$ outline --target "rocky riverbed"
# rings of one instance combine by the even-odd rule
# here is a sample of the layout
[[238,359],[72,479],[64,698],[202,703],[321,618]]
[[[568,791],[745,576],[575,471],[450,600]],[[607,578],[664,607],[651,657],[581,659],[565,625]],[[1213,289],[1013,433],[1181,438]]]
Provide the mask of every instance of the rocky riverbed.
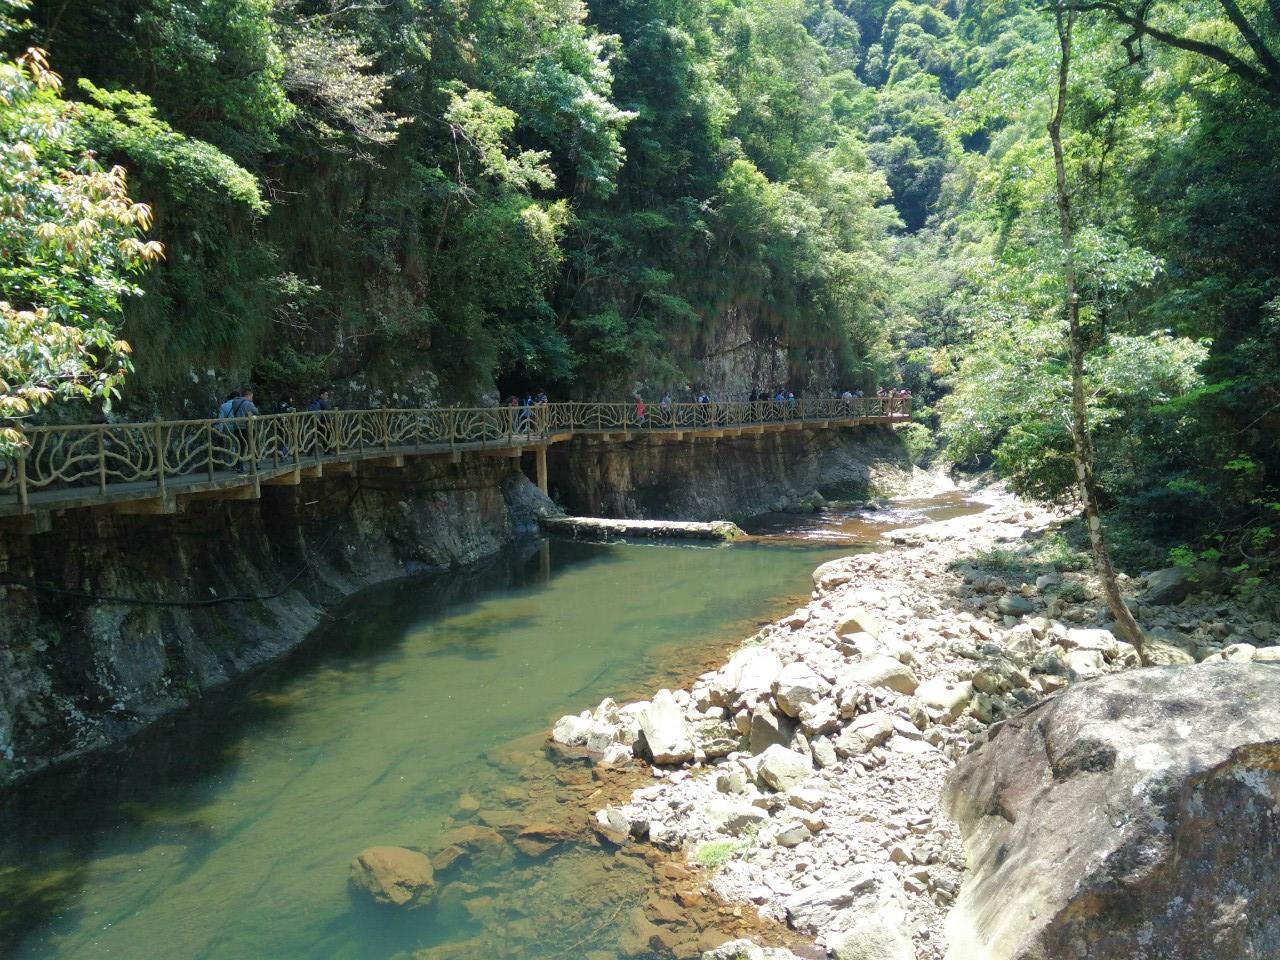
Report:
[[[811,603],[759,630],[720,668],[704,673],[685,689],[657,691],[648,702],[603,704],[557,722],[551,738],[563,748],[585,750],[603,767],[650,763],[653,782],[595,813],[595,830],[617,844],[644,844],[680,855],[701,871],[705,890],[811,936],[816,955],[846,960],[938,960],[948,953],[946,922],[966,880],[965,846],[980,827],[952,822],[943,806],[944,787],[957,764],[992,726],[1065,689],[1137,666],[1136,651],[1113,636],[1087,561],[1066,547],[1059,531],[1063,517],[992,488],[977,495],[988,507],[980,513],[892,533],[890,549],[829,562],[816,569]],[[1256,604],[1229,603],[1214,592],[1211,574],[1171,570],[1125,580],[1124,586],[1159,664],[1188,666],[1202,662],[1280,661],[1275,627]],[[676,956],[787,958],[795,953],[738,942],[708,952],[661,937],[662,916],[636,916],[632,953],[667,948]]]

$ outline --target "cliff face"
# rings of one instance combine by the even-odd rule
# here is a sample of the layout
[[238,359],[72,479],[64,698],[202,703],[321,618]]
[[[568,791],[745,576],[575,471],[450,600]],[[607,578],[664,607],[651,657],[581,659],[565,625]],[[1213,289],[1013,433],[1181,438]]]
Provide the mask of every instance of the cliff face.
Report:
[[815,396],[835,396],[842,388],[855,386],[839,382],[836,358],[834,351],[797,347],[783,334],[760,321],[753,311],[735,306],[726,311],[703,342],[696,346],[701,372],[701,385],[716,397],[726,399],[746,399],[752,390],[763,389],[771,394],[778,389],[789,389]]
[[[304,640],[330,606],[361,587],[404,575],[468,563],[496,551],[536,524],[537,510],[548,503],[510,459],[475,457],[454,464],[438,459],[410,459],[402,469],[360,466],[358,475],[328,477],[293,487],[264,487],[259,501],[202,501],[172,516],[133,516],[93,510],[67,510],[42,534],[0,534],[0,569],[9,579],[38,582],[44,589],[0,585],[0,785],[72,755],[114,742],[235,677],[281,656]],[[790,497],[830,483],[867,487],[879,464],[900,461],[900,447],[888,429],[841,433],[797,431],[693,443],[649,440],[608,444],[578,441],[551,447],[552,486],[571,513],[697,519],[746,516],[774,508]]]
[[[263,487],[261,501],[197,502],[173,516],[129,516],[89,510],[68,511],[44,534],[0,538],[0,561],[7,574],[65,590],[65,594],[14,587],[0,589],[0,783],[72,754],[119,739],[156,717],[295,647],[318,623],[324,607],[365,585],[419,571],[469,562],[500,549],[532,518],[527,502],[538,493],[505,459],[475,458],[456,464],[420,458],[397,470],[377,469],[285,487]],[[206,601],[248,595],[267,599],[193,606],[97,602],[84,596]]]
[[852,496],[867,496],[882,482],[892,483],[891,474],[908,467],[904,449],[890,427],[839,431],[794,430],[698,442],[643,438],[624,443],[605,443],[583,438],[550,449],[548,459],[552,494],[571,513],[596,516],[656,518],[669,517],[692,520],[737,519],[783,508],[787,503],[817,488]]

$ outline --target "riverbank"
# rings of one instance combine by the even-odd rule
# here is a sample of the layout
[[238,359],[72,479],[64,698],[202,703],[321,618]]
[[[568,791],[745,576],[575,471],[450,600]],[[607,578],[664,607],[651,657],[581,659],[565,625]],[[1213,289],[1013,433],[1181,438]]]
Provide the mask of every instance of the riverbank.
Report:
[[[654,783],[635,791],[628,802],[598,810],[597,825],[619,837],[679,853],[702,870],[706,890],[730,902],[751,903],[761,914],[812,936],[819,949],[841,960],[936,960],[944,954],[943,922],[958,892],[965,864],[959,834],[940,807],[944,777],[989,724],[1014,714],[1072,683],[1137,665],[1136,653],[1110,633],[1086,559],[1069,549],[1058,531],[1064,518],[990,487],[975,494],[987,507],[981,513],[887,534],[892,549],[826,563],[815,571],[812,602],[762,629],[717,670],[705,672],[684,690],[658,691],[650,701],[602,707],[558,722],[552,738],[594,749],[605,763],[628,763],[634,754],[651,761]],[[1125,586],[1159,663],[1191,663],[1208,659],[1276,659],[1275,626],[1244,604],[1229,603],[1168,571],[1146,578],[1126,579]]]

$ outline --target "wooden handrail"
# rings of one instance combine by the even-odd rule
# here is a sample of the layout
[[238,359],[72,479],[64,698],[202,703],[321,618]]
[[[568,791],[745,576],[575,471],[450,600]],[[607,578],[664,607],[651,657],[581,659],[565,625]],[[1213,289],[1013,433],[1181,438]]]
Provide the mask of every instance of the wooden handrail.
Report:
[[17,457],[0,460],[0,506],[6,495],[15,497],[20,511],[28,512],[31,494],[48,489],[82,488],[104,496],[125,484],[146,485],[164,497],[168,480],[205,473],[211,482],[219,471],[230,471],[243,461],[256,481],[261,461],[274,466],[359,457],[364,454],[472,444],[481,448],[512,447],[568,436],[599,434],[650,434],[829,421],[903,421],[910,418],[911,397],[867,397],[773,401],[646,404],[642,417],[635,402],[571,402],[535,405],[529,410],[512,406],[396,408],[356,411],[309,411],[225,419],[157,420],[135,423],[21,427],[24,445]]

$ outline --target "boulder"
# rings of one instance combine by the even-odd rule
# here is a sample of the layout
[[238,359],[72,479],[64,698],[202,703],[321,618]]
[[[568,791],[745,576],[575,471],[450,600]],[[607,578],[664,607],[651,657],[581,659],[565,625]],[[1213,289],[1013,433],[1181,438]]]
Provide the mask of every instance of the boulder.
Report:
[[706,810],[706,820],[715,831],[737,836],[753,827],[758,827],[769,820],[768,812],[747,802],[736,802],[727,801],[710,803]]
[[842,557],[825,563],[816,568],[812,574],[815,587],[820,593],[827,593],[839,586],[850,582],[858,576],[855,568],[858,558],[854,557]]
[[1010,616],[1018,617],[1031,614],[1035,609],[1034,603],[1021,595],[1015,594],[1006,594],[999,599],[997,606],[1000,613]]
[[1098,628],[1069,628],[1055,641],[1067,650],[1097,651],[1108,659],[1115,659],[1121,649],[1120,642],[1110,630]]
[[962,832],[968,864],[966,878],[947,924],[948,960],[1115,960],[1236,960],[1280,956],[1280,872],[1274,868],[1280,840],[1280,667],[1265,664],[1218,662],[1192,668],[1160,667],[1126,672],[1079,684],[987,732],[951,773],[944,794],[945,808]]
[[777,844],[782,847],[791,848],[811,839],[812,833],[804,823],[799,821],[794,821],[785,824],[779,828],[776,837]]
[[1147,632],[1145,648],[1152,665],[1164,666],[1169,665],[1188,665],[1197,662],[1194,645],[1189,638],[1177,632],[1163,628],[1156,628]]
[[564,746],[575,747],[580,747],[585,745],[595,726],[591,718],[587,716],[567,715],[560,718],[553,727],[552,734],[553,741]]
[[783,665],[777,655],[764,647],[755,646],[742,648],[734,654],[721,670],[717,672],[711,683],[711,695],[721,706],[730,707],[744,702],[748,707],[770,694],[773,683],[781,672]]
[[798,717],[802,706],[813,706],[830,693],[830,684],[811,669],[808,665],[801,661],[796,661],[784,667],[772,685],[775,700],[780,711],[787,716],[794,718]]
[[795,724],[790,721],[777,717],[767,706],[760,704],[755,707],[750,717],[748,740],[749,749],[752,754],[760,754],[773,745],[788,745],[794,733]]
[[840,920],[847,928],[830,939],[830,949],[833,960],[915,960],[916,952],[908,930],[906,912],[894,902],[881,900],[859,903],[845,911]]
[[813,775],[814,769],[809,758],[779,745],[772,745],[760,756],[757,771],[758,780],[763,784],[777,791],[786,791],[798,785]]
[[640,726],[649,753],[655,764],[677,764],[693,759],[695,746],[683,712],[671,691],[662,688],[654,697],[640,717]]
[[1191,587],[1191,570],[1186,567],[1175,566],[1149,574],[1146,579],[1147,588],[1138,598],[1139,605],[1159,605],[1176,604],[1185,598]]
[[844,688],[859,686],[871,688],[883,687],[900,693],[909,694],[915,692],[919,682],[913,671],[900,661],[888,656],[877,654],[853,664],[842,673],[837,681],[837,685]]
[[788,918],[794,928],[808,932],[831,930],[842,913],[859,903],[876,902],[880,899],[881,879],[873,869],[866,865],[856,865],[823,877],[785,899],[783,903]]
[[846,613],[840,623],[836,626],[835,631],[838,635],[865,633],[876,639],[880,637],[883,628],[881,622],[877,616],[865,610],[858,609]]
[[861,755],[886,742],[893,736],[894,730],[892,718],[887,714],[879,711],[857,716],[834,740],[834,748],[837,755],[843,757]]
[[350,862],[349,883],[351,887],[378,903],[411,909],[426,905],[435,894],[434,872],[429,858],[424,853],[397,846],[370,846]]
[[950,681],[940,678],[935,678],[920,685],[916,693],[917,697],[939,722],[948,723],[960,716],[973,696],[973,683],[966,681]]
[[1067,655],[1067,663],[1071,678],[1075,680],[1090,679],[1103,673],[1105,664],[1102,653],[1096,650],[1088,650],[1078,649],[1069,651]]
[[837,727],[839,720],[836,702],[831,698],[825,698],[815,703],[801,705],[798,714],[801,729],[809,737],[834,731]]
[[702,751],[708,759],[717,759],[741,748],[741,739],[735,727],[720,719],[709,718],[696,721],[692,724],[692,734],[696,747]]
[[528,857],[540,857],[573,838],[575,834],[568,827],[543,821],[535,821],[524,826],[513,841],[513,846]]

